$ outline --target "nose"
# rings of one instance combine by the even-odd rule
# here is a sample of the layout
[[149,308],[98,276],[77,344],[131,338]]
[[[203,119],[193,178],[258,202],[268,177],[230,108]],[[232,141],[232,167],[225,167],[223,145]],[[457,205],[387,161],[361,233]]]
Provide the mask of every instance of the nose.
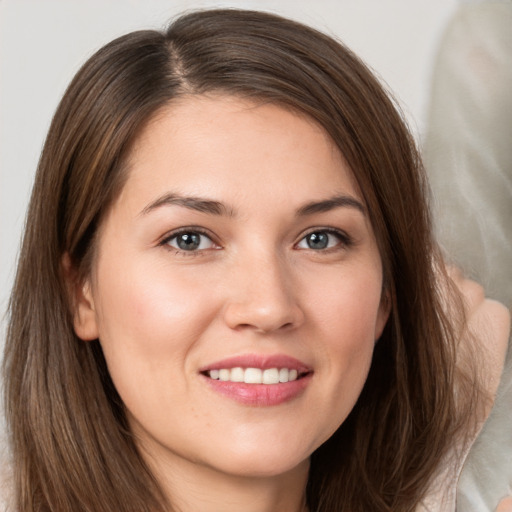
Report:
[[230,272],[230,280],[228,285],[229,297],[224,309],[224,320],[231,329],[237,330],[246,329],[261,333],[268,333],[296,328],[304,322],[304,312],[298,301],[298,288],[285,264],[276,257],[266,257],[258,259],[254,258],[239,265]]

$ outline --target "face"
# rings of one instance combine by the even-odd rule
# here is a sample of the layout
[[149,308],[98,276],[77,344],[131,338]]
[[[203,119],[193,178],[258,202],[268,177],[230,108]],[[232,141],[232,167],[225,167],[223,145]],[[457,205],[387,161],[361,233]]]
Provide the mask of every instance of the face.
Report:
[[349,169],[328,135],[312,121],[275,105],[257,105],[233,98],[196,96],[180,100],[159,113],[143,130],[130,153],[128,180],[102,225],[92,274],[83,289],[75,324],[77,334],[85,340],[99,337],[113,382],[126,407],[128,419],[142,449],[153,460],[202,466],[228,474],[261,476],[279,474],[308,463],[308,456],[336,431],[355,404],[367,376],[376,339],[380,336],[388,315],[382,299],[382,268],[376,242],[360,192]]

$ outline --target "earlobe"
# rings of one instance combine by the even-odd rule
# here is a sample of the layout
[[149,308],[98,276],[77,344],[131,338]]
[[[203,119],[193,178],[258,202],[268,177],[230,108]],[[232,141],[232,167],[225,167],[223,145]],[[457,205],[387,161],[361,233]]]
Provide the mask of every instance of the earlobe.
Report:
[[99,337],[96,313],[90,280],[88,277],[85,281],[78,280],[76,270],[72,264],[68,252],[62,257],[62,265],[72,311],[74,331],[79,338],[85,341],[95,340]]

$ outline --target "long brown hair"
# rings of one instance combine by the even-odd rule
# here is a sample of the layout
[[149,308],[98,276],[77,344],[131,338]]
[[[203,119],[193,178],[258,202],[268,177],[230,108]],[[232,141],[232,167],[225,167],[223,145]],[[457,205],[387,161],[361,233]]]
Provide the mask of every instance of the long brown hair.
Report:
[[[424,174],[415,145],[394,103],[361,61],[340,43],[304,25],[266,13],[235,10],[211,10],[191,13],[176,19],[165,32],[138,31],[114,40],[91,57],[73,79],[55,114],[41,157],[32,194],[14,289],[12,294],[4,364],[6,409],[12,448],[16,511],[25,512],[42,511],[155,512],[169,508],[156,480],[139,455],[125,417],[123,405],[109,377],[99,342],[81,342],[72,329],[73,306],[69,300],[61,261],[67,253],[79,280],[89,273],[99,224],[126,180],[125,158],[136,135],[156,112],[182,95],[216,92],[275,103],[310,116],[326,130],[342,152],[361,188],[377,238],[384,269],[386,295],[391,302],[392,314],[376,348],[366,385],[353,411],[331,439],[313,453],[306,498],[311,511],[413,511],[454,435],[468,417],[468,410],[457,409],[454,399],[455,371],[455,334],[442,309],[434,272],[440,261],[431,233]],[[470,393],[459,385],[460,396]]]

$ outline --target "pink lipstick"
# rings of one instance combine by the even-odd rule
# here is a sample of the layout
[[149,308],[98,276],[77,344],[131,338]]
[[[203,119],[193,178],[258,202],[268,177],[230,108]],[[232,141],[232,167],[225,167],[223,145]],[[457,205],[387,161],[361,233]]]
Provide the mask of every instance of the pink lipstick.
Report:
[[255,406],[268,406],[277,405],[293,399],[300,395],[310,382],[313,374],[312,368],[292,357],[284,355],[266,355],[248,354],[229,358],[215,362],[200,370],[201,374],[211,389],[240,403]]

